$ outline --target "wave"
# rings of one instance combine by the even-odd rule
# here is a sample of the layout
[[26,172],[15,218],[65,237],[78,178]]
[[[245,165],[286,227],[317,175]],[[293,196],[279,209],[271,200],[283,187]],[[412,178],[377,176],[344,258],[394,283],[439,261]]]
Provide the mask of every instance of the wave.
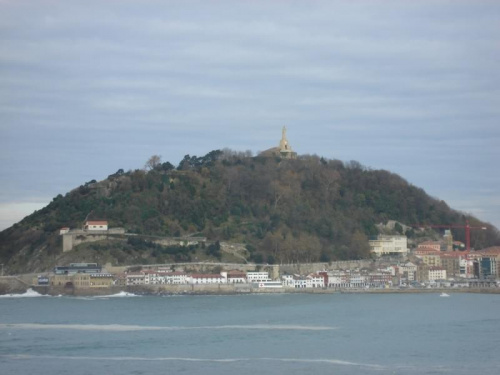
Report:
[[45,295],[43,295],[37,292],[30,288],[24,293],[20,294],[12,294],[0,295],[0,298],[25,298],[30,297],[28,298],[35,297],[48,297]]
[[93,298],[106,298],[104,299],[110,298],[114,298],[133,297],[140,297],[142,296],[131,293],[123,291],[120,292],[112,295],[94,296],[90,297]]
[[186,330],[274,330],[290,330],[313,331],[318,331],[333,330],[337,327],[317,326],[289,325],[232,325],[210,326],[149,326],[112,324],[108,325],[84,324],[50,324],[28,323],[15,323],[9,324],[1,323],[0,329],[36,329],[47,330],[58,329],[69,330],[92,331],[124,332],[135,331],[163,331]]
[[178,357],[107,357],[85,356],[61,356],[39,355],[11,354],[9,355],[0,355],[0,358],[21,359],[49,359],[66,360],[103,361],[173,361],[196,362],[212,362],[223,363],[246,362],[264,361],[283,362],[310,363],[321,363],[334,365],[353,366],[364,367],[378,369],[384,369],[385,367],[380,365],[361,363],[335,359],[311,359],[289,358],[214,358],[216,359],[206,358]]

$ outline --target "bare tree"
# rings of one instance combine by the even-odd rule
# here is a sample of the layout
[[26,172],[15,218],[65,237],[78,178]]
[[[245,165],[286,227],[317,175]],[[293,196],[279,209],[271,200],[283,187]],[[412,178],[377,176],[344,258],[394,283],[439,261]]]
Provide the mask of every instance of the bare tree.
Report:
[[147,170],[152,170],[158,167],[161,163],[161,156],[159,155],[152,155],[148,160],[145,165],[144,168]]

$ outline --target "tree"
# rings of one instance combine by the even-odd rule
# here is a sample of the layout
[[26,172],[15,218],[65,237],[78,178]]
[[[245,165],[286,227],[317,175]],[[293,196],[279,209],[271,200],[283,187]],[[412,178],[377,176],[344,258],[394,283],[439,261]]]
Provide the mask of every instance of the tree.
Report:
[[161,156],[159,155],[152,155],[145,164],[144,168],[147,170],[151,170],[155,169],[161,165]]
[[400,234],[404,233],[403,232],[403,227],[397,222],[396,221],[394,228],[394,230],[398,232]]

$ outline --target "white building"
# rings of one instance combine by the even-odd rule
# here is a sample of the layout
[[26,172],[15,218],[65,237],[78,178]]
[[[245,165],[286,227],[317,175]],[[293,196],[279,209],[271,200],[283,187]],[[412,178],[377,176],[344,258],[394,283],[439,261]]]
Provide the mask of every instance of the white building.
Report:
[[226,283],[226,280],[222,275],[218,274],[193,274],[188,277],[187,278],[188,283],[191,284],[221,284]]
[[325,285],[323,276],[318,274],[310,274],[306,276],[296,275],[282,275],[281,277],[283,286],[287,287],[296,288],[317,288],[324,287]]
[[408,281],[412,281],[416,280],[416,278],[417,266],[411,262],[407,262],[407,263],[398,266],[398,271],[399,275],[404,276],[406,277]]
[[145,277],[144,273],[140,272],[142,273],[130,273],[126,275],[126,284],[127,286],[132,285],[145,285]]
[[85,230],[100,231],[107,231],[108,229],[108,222],[103,220],[99,220],[101,221],[86,221],[84,227]]
[[144,284],[147,285],[155,285],[164,284],[166,283],[165,276],[155,271],[143,271],[144,277]]
[[473,261],[464,257],[460,257],[459,264],[459,273],[460,277],[465,278],[474,278]]
[[67,233],[71,230],[70,229],[69,227],[64,227],[60,228],[59,234],[62,235]]
[[288,287],[294,287],[294,282],[293,275],[290,275],[286,274],[281,276],[283,286]]
[[226,278],[228,284],[245,283],[247,282],[246,272],[236,271],[230,271],[228,272],[221,272],[221,275],[225,278]]
[[407,240],[407,236],[397,235],[399,236],[391,235],[380,235],[375,239],[369,240],[370,252],[378,256],[387,255],[407,255],[408,251]]
[[327,273],[328,277],[328,286],[334,288],[345,288],[350,287],[350,280],[349,282],[350,276],[344,271],[331,271]]
[[428,276],[430,281],[437,280],[445,280],[447,277],[446,273],[446,269],[441,267],[429,267],[429,276]]
[[246,277],[248,282],[250,283],[259,282],[270,281],[269,275],[268,272],[247,272]]
[[325,280],[323,276],[318,274],[311,274],[307,276],[307,287],[312,288],[321,288],[325,286]]
[[187,280],[188,276],[185,272],[179,271],[175,271],[177,272],[170,272],[165,274],[165,283],[168,284],[173,284],[178,285],[183,284],[187,284]]
[[303,276],[295,275],[293,277],[293,287],[296,288],[306,288],[307,286],[307,278]]
[[364,288],[366,285],[367,287],[367,281],[365,276],[358,273],[353,273],[350,275],[349,286],[349,287],[354,288]]

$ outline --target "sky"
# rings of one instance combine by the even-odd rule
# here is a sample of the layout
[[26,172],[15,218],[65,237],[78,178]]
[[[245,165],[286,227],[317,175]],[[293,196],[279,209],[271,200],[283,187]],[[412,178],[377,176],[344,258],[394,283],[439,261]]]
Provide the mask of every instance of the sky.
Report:
[[330,159],[355,160],[372,169],[388,169],[453,207],[500,227],[500,1],[383,0],[334,1],[245,1],[53,0],[0,0],[0,231],[49,203],[53,198],[93,179],[101,180],[120,169],[141,169],[150,156],[156,154],[175,165],[187,154],[201,156],[212,150],[225,148],[256,153],[279,144],[282,126],[287,126],[289,143],[298,154],[316,154]]

